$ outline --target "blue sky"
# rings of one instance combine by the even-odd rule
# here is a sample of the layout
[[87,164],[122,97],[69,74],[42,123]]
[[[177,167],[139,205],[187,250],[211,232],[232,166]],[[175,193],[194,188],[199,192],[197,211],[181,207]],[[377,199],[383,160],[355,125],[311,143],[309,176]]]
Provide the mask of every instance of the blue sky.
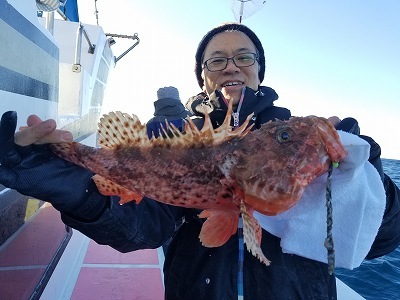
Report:
[[[274,104],[289,108],[296,116],[315,115],[326,117],[336,115],[342,118],[349,116],[355,117],[360,123],[362,134],[370,135],[381,145],[383,158],[400,159],[400,143],[397,132],[400,106],[400,0],[394,0],[267,0],[263,8],[242,22],[256,32],[263,44],[266,54],[266,76],[263,84],[274,88],[281,97]],[[173,85],[178,88],[183,102],[189,97],[200,92],[193,72],[195,51],[199,41],[208,30],[222,22],[235,21],[231,8],[232,0],[154,0],[150,1],[134,0],[122,0],[114,1],[98,0],[99,22],[105,32],[128,34],[138,33],[141,43],[118,63],[110,77],[104,108],[105,112],[116,110],[137,114],[144,122],[152,116],[158,87]],[[94,1],[79,0],[81,22],[95,24]],[[117,56],[130,46],[130,42],[118,40],[113,50]]]

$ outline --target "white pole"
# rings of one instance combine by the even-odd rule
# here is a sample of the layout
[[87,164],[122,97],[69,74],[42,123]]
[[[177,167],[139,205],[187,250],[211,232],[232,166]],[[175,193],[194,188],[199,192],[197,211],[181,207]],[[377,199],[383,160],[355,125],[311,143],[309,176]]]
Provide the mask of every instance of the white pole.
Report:
[[239,21],[241,24],[244,8],[244,1],[242,0],[241,3],[240,12],[240,16]]

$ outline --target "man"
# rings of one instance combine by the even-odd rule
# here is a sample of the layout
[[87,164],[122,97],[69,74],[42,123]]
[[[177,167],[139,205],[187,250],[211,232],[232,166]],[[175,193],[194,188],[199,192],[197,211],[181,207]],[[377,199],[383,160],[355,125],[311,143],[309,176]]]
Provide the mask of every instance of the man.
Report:
[[157,99],[154,103],[155,110],[153,119],[152,117],[146,124],[148,136],[150,139],[153,135],[158,138],[160,132],[163,133],[163,130],[166,130],[166,123],[168,120],[168,124],[173,124],[177,128],[182,131],[184,124],[184,119],[192,114],[187,110],[185,108],[180,99],[178,88],[170,86],[158,89],[157,94]]
[[[243,290],[246,299],[336,299],[335,277],[329,274],[325,263],[295,255],[283,253],[279,238],[263,230],[261,249],[273,263],[267,267],[245,250],[243,270],[238,269],[239,243],[237,234],[233,235],[223,247],[207,248],[202,246],[198,237],[203,220],[198,218],[198,211],[166,205],[146,198],[137,205],[133,203],[118,205],[118,197],[107,197],[99,194],[91,179],[91,173],[56,157],[42,146],[30,145],[34,143],[60,142],[72,139],[68,133],[56,130],[54,122],[50,121],[41,122],[37,117],[29,117],[28,128],[14,135],[16,114],[7,113],[3,116],[0,128],[0,182],[6,186],[50,202],[61,212],[62,220],[68,225],[79,230],[99,243],[107,244],[120,251],[125,252],[146,248],[160,247],[169,237],[174,236],[165,257],[165,299],[236,299]],[[249,114],[254,113],[253,122],[258,129],[263,123],[276,118],[285,119],[290,118],[290,110],[272,105],[278,97],[273,89],[260,85],[264,78],[265,66],[264,50],[257,36],[245,25],[228,22],[209,31],[199,44],[196,54],[196,77],[203,92],[189,100],[188,107],[198,118],[200,127],[206,110],[209,114],[215,127],[219,126],[224,119],[229,101],[234,103],[233,126],[240,126]],[[389,178],[384,175],[387,203],[381,229],[368,257],[384,255],[397,247],[400,243],[399,227],[400,221],[398,189]],[[379,147],[371,140],[371,161],[380,170]],[[175,223],[183,218],[184,222],[175,233]]]

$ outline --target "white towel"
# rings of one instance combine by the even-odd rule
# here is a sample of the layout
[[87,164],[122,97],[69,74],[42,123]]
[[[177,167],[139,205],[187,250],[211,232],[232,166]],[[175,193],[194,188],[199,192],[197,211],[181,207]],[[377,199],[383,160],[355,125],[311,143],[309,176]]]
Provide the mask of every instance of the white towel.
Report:
[[[348,153],[347,158],[339,164],[339,168],[333,170],[331,185],[332,189],[333,223],[332,231],[335,253],[335,266],[350,269],[356,268],[361,264],[371,247],[382,221],[386,200],[384,188],[378,172],[368,161],[370,145],[355,135],[339,131],[341,141]],[[296,205],[289,210],[276,216],[266,216],[256,212],[255,216],[263,228],[272,234],[281,238],[281,246],[284,253],[290,253],[327,263],[327,251],[325,247],[327,211],[326,204],[326,188],[327,174],[324,174],[313,181],[306,189],[302,197]]]

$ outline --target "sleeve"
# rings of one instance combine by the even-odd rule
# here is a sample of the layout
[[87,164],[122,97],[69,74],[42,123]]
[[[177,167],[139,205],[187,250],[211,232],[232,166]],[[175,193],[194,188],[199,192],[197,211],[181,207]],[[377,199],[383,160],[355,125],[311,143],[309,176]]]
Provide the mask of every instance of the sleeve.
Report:
[[358,135],[370,144],[370,154],[369,161],[375,168],[378,172],[383,182],[386,196],[386,205],[382,223],[371,249],[366,258],[371,259],[385,255],[395,250],[400,244],[400,190],[390,177],[384,173],[380,156],[381,154],[381,148],[372,138],[364,135]]
[[386,204],[384,216],[380,228],[373,244],[366,258],[371,259],[379,257],[387,254],[395,250],[400,244],[400,190],[392,180],[384,173],[384,186],[386,194]]
[[384,173],[380,156],[381,154],[381,149],[378,143],[375,142],[370,136],[360,135],[360,131],[357,120],[350,118],[346,118],[336,126],[336,128],[342,130],[358,135],[370,144],[370,152],[369,161],[375,168],[378,172],[382,180],[384,186],[386,197],[386,204],[383,219],[377,235],[371,248],[366,258],[367,259],[373,259],[387,254],[395,250],[400,244],[400,190],[389,176]]
[[141,249],[156,248],[163,245],[175,232],[176,224],[183,218],[184,209],[160,203],[151,199],[145,198],[138,204],[130,202],[120,206],[118,197],[103,197],[108,199],[108,204],[102,213],[94,220],[89,221],[80,219],[67,213],[62,213],[62,219],[65,224],[81,232],[98,243],[104,245],[108,245],[121,252],[127,252]]

